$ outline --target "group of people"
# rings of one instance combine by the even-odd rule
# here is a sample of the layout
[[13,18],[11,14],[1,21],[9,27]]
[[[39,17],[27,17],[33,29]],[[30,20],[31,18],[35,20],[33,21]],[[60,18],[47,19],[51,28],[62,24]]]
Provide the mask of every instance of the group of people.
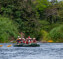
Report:
[[37,43],[36,38],[30,38],[30,35],[29,37],[25,39],[26,38],[20,38],[19,35],[16,41],[17,41],[17,44],[21,44],[22,43],[26,44]]

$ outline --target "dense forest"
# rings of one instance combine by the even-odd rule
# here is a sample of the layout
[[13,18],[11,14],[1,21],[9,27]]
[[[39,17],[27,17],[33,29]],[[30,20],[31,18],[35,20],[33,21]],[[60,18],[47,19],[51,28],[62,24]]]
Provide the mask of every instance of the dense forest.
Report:
[[33,38],[34,37],[38,38],[36,39],[43,42],[63,42],[63,1],[59,1],[59,2],[56,0],[50,0],[52,1],[44,0],[0,0],[0,42],[10,42],[12,40],[16,40],[17,36],[20,35],[21,32],[25,34],[25,38],[29,36]]

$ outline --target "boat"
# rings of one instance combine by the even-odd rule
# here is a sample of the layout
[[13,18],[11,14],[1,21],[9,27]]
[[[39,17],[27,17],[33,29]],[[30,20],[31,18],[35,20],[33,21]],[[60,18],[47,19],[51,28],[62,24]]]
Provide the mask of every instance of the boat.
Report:
[[14,47],[40,47],[40,45],[36,43],[26,44],[21,44],[23,43],[19,44],[15,44]]
[[15,41],[18,43],[13,46],[16,47],[39,47],[41,45],[37,44],[36,38],[32,38],[34,39],[30,38],[30,35],[29,37],[25,39],[26,38],[20,38],[19,35],[17,40]]

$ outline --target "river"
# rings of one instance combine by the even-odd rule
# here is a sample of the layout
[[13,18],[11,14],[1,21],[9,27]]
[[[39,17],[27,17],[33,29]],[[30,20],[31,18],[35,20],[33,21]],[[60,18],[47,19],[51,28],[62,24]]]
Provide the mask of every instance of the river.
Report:
[[[39,43],[40,45],[40,47],[15,47],[11,46],[13,47],[8,47],[6,46],[12,44],[10,43],[0,43],[0,45],[3,45],[3,47],[0,47],[0,59],[63,59],[63,43]],[[14,45],[14,44],[13,43],[13,45]]]

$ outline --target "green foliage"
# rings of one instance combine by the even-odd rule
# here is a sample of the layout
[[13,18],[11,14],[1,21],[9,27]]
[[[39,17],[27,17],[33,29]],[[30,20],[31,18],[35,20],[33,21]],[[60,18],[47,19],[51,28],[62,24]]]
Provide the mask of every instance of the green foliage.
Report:
[[49,31],[50,29],[50,25],[48,21],[44,20],[40,20],[39,22],[41,25],[40,24],[41,28],[41,30],[44,29],[42,30]]
[[48,40],[48,32],[44,31],[46,30],[41,30],[40,33],[40,40],[43,42],[47,42]]
[[[40,23],[38,22],[39,21],[38,18],[39,18],[39,14],[35,8],[33,3],[31,2],[31,0],[30,1],[25,1],[23,0],[23,1],[17,0],[15,1],[14,0],[9,2],[8,0],[6,0],[6,6],[1,5],[2,6],[1,11],[3,13],[3,15],[5,15],[6,17],[9,17],[12,18],[13,21],[18,24],[18,29],[19,29],[19,32],[22,32],[26,34],[26,36],[29,36],[30,35],[31,37],[38,37],[36,36],[38,34],[38,29],[39,29],[39,27],[38,24]],[[3,2],[5,4],[5,2]],[[16,2],[15,4],[14,2]],[[14,4],[13,3],[14,3]]]
[[37,9],[41,11],[45,9],[45,7],[46,9],[48,5],[48,1],[46,0],[37,0],[33,3],[37,4],[36,7]]
[[49,1],[45,0],[37,0],[33,3],[37,6],[34,8],[36,8],[39,14],[39,19],[43,19],[44,17],[44,13],[45,9],[49,6]]
[[55,28],[50,31],[49,35],[52,40],[54,40],[54,42],[63,42],[63,25],[60,26]]
[[12,38],[11,37],[17,38],[18,30],[17,31],[17,26],[13,24],[12,20],[11,20],[8,18],[0,16],[0,42],[10,42],[8,41]]
[[63,2],[59,2],[47,8],[45,13],[47,18],[47,21],[51,24],[53,24],[57,22],[62,22],[63,20],[63,16],[62,18],[63,14]]
[[[18,31],[20,33],[21,32],[25,33],[25,37],[32,36],[30,37],[35,37],[39,40],[40,39],[42,39],[46,41],[48,40],[47,35],[48,37],[48,32],[51,32],[49,31],[53,32],[54,31],[52,29],[58,26],[63,24],[63,1],[59,2],[57,0],[53,0],[50,2],[47,0],[0,0],[0,14],[1,14],[0,18],[1,20],[2,18],[2,22],[0,19],[0,24],[1,24],[0,27],[1,28],[0,31],[1,34],[0,35],[1,40],[0,41],[4,42],[5,40],[7,42],[10,37],[12,37],[16,38],[17,36]],[[56,41],[58,36],[59,31],[58,34],[56,31],[57,34],[58,35],[54,34],[55,36],[56,35],[55,37],[52,37],[53,36],[53,34],[50,34],[51,35],[52,35],[52,36],[48,38],[51,39],[49,38],[53,39],[54,38],[54,42],[56,38]],[[54,30],[55,32],[56,30],[57,29]],[[4,28],[6,29],[3,29]]]

